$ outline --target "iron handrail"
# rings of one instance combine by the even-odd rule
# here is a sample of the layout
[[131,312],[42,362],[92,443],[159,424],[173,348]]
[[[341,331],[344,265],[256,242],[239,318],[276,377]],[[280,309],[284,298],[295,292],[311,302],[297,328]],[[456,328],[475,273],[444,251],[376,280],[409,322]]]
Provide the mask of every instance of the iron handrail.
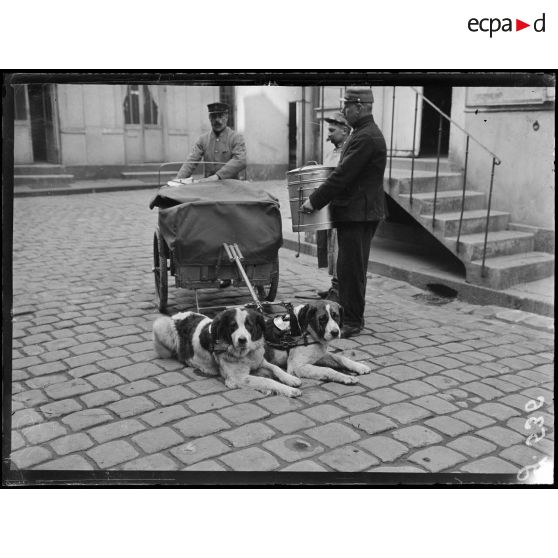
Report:
[[414,118],[413,139],[412,153],[411,170],[410,193],[410,204],[412,207],[413,199],[413,189],[414,169],[415,157],[414,157],[416,141],[417,112],[418,110],[418,92],[416,92],[415,101],[415,114]]
[[500,165],[501,159],[467,131],[450,117],[438,108],[433,102],[428,99],[414,87],[410,85],[410,88],[414,91],[435,110],[464,133],[468,136],[493,157],[496,161],[495,165]]
[[459,253],[460,249],[459,243],[461,234],[462,224],[464,209],[466,193],[466,187],[467,173],[469,150],[469,144],[470,136],[466,136],[466,148],[463,179],[462,196],[461,208],[459,225],[456,243],[456,252]]
[[394,136],[393,132],[394,126],[395,104],[395,87],[393,87],[392,104],[391,126],[390,135],[390,154],[389,177],[389,184],[391,184],[392,168],[393,146],[393,136]]
[[[413,203],[413,191],[416,131],[418,100],[419,96],[440,115],[438,130],[435,187],[432,214],[432,230],[435,231],[435,222],[438,191],[439,169],[441,147],[442,125],[442,117],[456,127],[466,135],[466,151],[459,224],[456,243],[456,253],[460,251],[460,241],[466,194],[466,186],[469,149],[469,144],[471,139],[492,157],[492,164],[489,191],[488,204],[486,210],[486,223],[484,233],[484,237],[481,272],[482,277],[486,277],[486,269],[485,264],[487,247],[494,179],[495,167],[501,164],[501,159],[471,134],[435,105],[414,87],[409,86],[415,93],[415,116],[413,134],[413,140],[410,191],[409,201],[411,208]],[[393,149],[393,131],[395,111],[395,88],[394,86],[392,98],[391,130],[389,164],[389,184],[391,184]]]
[[438,192],[439,172],[439,168],[441,149],[442,123],[442,116],[440,116],[439,119],[438,135],[437,142],[437,150],[436,169],[435,188],[433,208],[432,223],[432,227],[434,231],[435,228],[435,222],[437,199]]
[[484,278],[485,274],[485,262],[486,256],[487,244],[489,225],[490,213],[492,197],[493,190],[494,176],[495,167],[497,163],[495,158],[492,159],[491,176],[489,192],[489,197],[486,222],[485,234],[483,250],[483,254],[481,272],[481,274]]

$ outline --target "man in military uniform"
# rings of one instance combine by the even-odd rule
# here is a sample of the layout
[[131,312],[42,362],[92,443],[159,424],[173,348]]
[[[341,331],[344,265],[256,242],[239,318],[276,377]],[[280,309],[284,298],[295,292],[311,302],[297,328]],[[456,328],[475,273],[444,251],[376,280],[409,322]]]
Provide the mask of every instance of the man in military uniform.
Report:
[[342,152],[339,164],[329,177],[314,191],[301,207],[302,211],[311,213],[330,203],[332,220],[337,228],[339,251],[337,263],[340,302],[345,311],[345,324],[342,331],[343,337],[349,337],[359,333],[364,325],[364,317],[367,270],[371,241],[381,220],[387,216],[387,207],[383,185],[383,177],[386,165],[387,153],[385,140],[372,115],[373,95],[370,88],[347,88],[345,95],[343,113],[353,130]]
[[203,158],[204,162],[204,177],[199,182],[207,182],[231,178],[238,178],[239,173],[246,168],[246,149],[243,136],[227,126],[229,110],[229,106],[225,103],[217,102],[208,105],[209,117],[212,130],[203,134],[197,139],[187,159],[178,172],[176,179],[190,178],[198,162]]

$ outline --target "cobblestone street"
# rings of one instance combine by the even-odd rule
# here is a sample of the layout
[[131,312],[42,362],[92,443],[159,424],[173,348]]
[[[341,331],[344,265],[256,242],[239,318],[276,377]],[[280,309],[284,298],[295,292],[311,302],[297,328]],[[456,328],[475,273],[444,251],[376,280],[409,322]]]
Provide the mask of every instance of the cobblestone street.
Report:
[[[485,308],[456,300],[433,305],[423,291],[404,283],[373,274],[368,278],[366,328],[360,336],[333,343],[349,357],[368,363],[373,370],[352,386],[303,380],[301,398],[270,397],[251,390],[228,390],[223,382],[175,362],[157,358],[152,346],[151,325],[157,316],[152,269],[152,239],[158,214],[147,207],[153,192],[141,191],[14,199],[12,466],[22,469],[100,470],[297,471],[515,473],[554,454],[553,387],[554,334],[536,328],[497,319]],[[278,300],[292,300],[328,286],[329,279],[312,258],[281,248]],[[195,308],[193,292],[176,288],[169,279],[169,313]],[[247,290],[208,291],[201,298],[208,304],[249,302]],[[530,434],[540,439],[526,446]]]

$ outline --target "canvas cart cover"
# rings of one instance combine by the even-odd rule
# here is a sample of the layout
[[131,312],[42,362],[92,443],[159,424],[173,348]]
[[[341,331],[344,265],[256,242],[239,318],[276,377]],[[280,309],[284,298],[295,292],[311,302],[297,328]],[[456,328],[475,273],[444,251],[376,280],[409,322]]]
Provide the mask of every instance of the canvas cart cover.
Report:
[[282,242],[282,225],[278,200],[271,195],[243,181],[227,179],[213,183],[193,184],[177,187],[162,186],[150,203],[150,208],[159,207],[159,229],[168,246],[173,250],[178,265],[198,265],[211,266],[227,262],[222,247],[223,243],[238,244],[246,263],[255,265],[274,262]]

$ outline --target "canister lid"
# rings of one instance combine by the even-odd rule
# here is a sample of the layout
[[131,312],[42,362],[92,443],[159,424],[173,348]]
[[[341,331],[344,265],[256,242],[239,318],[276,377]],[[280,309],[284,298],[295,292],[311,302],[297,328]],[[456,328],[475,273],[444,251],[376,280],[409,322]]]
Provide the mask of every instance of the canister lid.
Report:
[[311,171],[325,170],[330,171],[334,171],[335,167],[323,165],[315,164],[308,164],[304,166],[297,168],[287,172],[286,175],[292,174]]

